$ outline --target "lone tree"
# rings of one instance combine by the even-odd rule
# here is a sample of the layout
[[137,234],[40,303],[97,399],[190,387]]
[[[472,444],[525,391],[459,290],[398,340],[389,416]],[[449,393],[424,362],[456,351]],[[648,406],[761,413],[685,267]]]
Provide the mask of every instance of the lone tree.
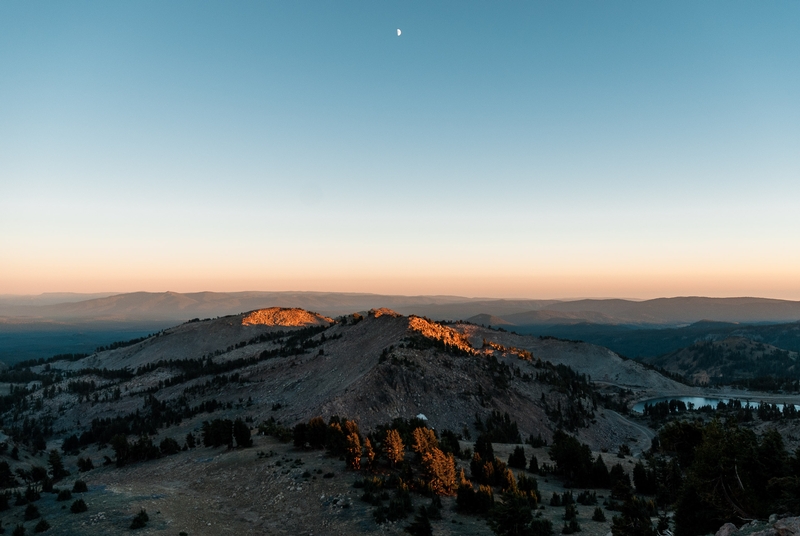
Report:
[[56,449],[50,451],[48,459],[48,463],[50,467],[50,473],[54,481],[57,481],[70,474],[65,470],[62,459],[59,453]]
[[351,469],[358,470],[360,469],[360,463],[362,451],[360,440],[358,434],[352,433],[346,437],[347,444],[346,451],[346,463]]
[[522,446],[517,446],[509,457],[507,465],[510,467],[518,469],[525,469],[527,462],[524,450]]
[[384,450],[390,463],[393,467],[404,459],[404,445],[401,437],[398,431],[394,429],[388,429],[384,443]]
[[252,441],[250,427],[241,419],[236,419],[233,424],[233,435],[236,441],[237,447],[251,447],[253,442]]
[[372,446],[372,444],[369,438],[365,437],[364,441],[363,450],[363,455],[367,458],[368,462],[370,468],[372,468],[373,464],[376,454]]

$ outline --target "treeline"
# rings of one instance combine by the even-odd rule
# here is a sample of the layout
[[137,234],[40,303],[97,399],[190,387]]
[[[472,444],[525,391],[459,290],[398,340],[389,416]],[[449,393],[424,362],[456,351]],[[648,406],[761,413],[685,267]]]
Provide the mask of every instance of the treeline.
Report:
[[[181,384],[203,376],[212,376],[214,386],[222,386],[230,380],[239,381],[238,373],[226,377],[226,373],[269,359],[303,354],[329,340],[324,333],[317,341],[312,338],[324,330],[326,326],[314,326],[293,331],[282,331],[264,334],[241,343],[237,346],[284,339],[280,347],[262,352],[257,356],[224,361],[217,363],[210,356],[202,359],[163,360],[138,367],[134,372],[127,369],[105,369],[89,368],[78,371],[46,371],[36,373],[27,368],[15,368],[0,375],[0,381],[21,383],[40,382],[44,390],[42,397],[31,400],[27,397],[37,390],[12,386],[10,394],[0,397],[0,413],[13,411],[16,416],[31,408],[42,409],[42,399],[52,398],[62,391],[61,387],[56,388],[55,383],[71,378],[86,376],[94,376],[110,380],[127,380],[150,373],[160,368],[178,369],[182,374],[161,381],[147,392],[151,394],[162,388]],[[66,390],[88,400],[93,393],[94,402],[100,401],[96,391],[111,386],[99,384],[93,380],[76,379],[67,383]],[[11,429],[14,439],[30,445],[39,445],[49,437],[52,432],[51,428],[41,428],[32,433],[28,433],[18,426]],[[99,441],[88,437],[101,436],[100,443],[107,443],[112,437],[100,430],[106,426],[120,428],[121,434],[125,425],[111,421],[93,425],[82,445]],[[157,429],[161,424],[134,416],[128,427],[131,434]],[[190,417],[197,413],[187,407],[185,396],[177,402],[183,409],[176,410],[172,420]],[[112,399],[117,400],[121,395],[118,386],[112,394]],[[205,390],[204,386],[196,386],[196,390]],[[126,416],[117,418],[118,421],[130,418]]]
[[[173,438],[167,437],[162,440],[159,446],[156,446],[148,435],[142,434],[135,442],[129,442],[126,434],[119,433],[111,439],[110,443],[115,452],[115,463],[119,467],[132,463],[157,459],[161,457],[176,454],[181,450],[187,450],[196,446],[196,440],[193,434],[188,433],[183,447]],[[210,422],[203,422],[201,435],[204,446],[209,447],[226,446],[230,449],[234,448],[234,439],[238,448],[246,448],[252,446],[250,426],[241,419],[233,421],[226,419],[215,419]]]
[[109,444],[116,435],[129,436],[144,436],[155,435],[159,429],[178,424],[201,413],[210,413],[228,406],[214,399],[203,402],[196,406],[189,406],[187,399],[183,397],[169,401],[160,401],[154,396],[150,395],[145,398],[143,408],[128,415],[105,418],[96,418],[92,420],[91,427],[80,435],[74,434],[64,440],[62,448],[65,452],[73,452],[84,446],[94,443],[101,445]]
[[89,356],[92,354],[82,353],[67,353],[63,354],[56,354],[49,358],[41,358],[21,361],[14,364],[11,368],[13,370],[18,370],[51,363],[58,361],[65,361],[74,362]]
[[780,405],[761,401],[757,406],[737,399],[733,399],[728,402],[720,401],[715,406],[707,405],[696,407],[692,404],[687,404],[680,400],[669,400],[645,405],[643,409],[643,415],[650,418],[653,423],[663,422],[664,420],[679,418],[685,414],[698,413],[710,414],[715,413],[733,422],[741,423],[752,422],[756,417],[762,421],[794,420],[800,417],[800,412],[794,404]]
[[143,342],[151,338],[158,337],[162,336],[165,332],[161,331],[159,332],[140,337],[124,341],[116,341],[104,346],[99,346],[95,349],[95,353],[112,350],[120,348],[132,346],[139,343]]

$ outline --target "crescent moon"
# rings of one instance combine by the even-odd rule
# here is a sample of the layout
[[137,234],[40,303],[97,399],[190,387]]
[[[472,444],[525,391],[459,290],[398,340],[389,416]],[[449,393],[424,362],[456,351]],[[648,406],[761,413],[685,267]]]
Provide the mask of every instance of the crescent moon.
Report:
[[400,36],[402,32],[401,31],[400,29],[397,29],[397,36]]

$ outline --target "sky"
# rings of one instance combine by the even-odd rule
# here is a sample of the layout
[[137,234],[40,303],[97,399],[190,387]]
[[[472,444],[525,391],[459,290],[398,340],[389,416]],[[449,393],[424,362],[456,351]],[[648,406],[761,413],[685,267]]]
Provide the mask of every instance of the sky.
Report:
[[676,1],[382,2],[8,1],[0,2],[0,294],[36,294],[40,292],[302,290],[536,298],[601,297],[647,298],[678,295],[800,297],[800,2]]

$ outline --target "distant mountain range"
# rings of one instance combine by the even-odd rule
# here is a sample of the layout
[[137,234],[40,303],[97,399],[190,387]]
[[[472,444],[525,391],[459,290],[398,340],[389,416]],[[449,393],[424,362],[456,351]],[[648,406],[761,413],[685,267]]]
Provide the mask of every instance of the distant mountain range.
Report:
[[296,292],[252,292],[219,293],[215,292],[181,293],[170,292],[158,293],[140,292],[103,296],[93,295],[84,300],[74,294],[31,297],[0,297],[0,324],[164,321],[179,322],[194,318],[223,316],[271,306],[300,307],[333,316],[380,307],[390,307],[404,314],[424,315],[439,320],[469,320],[479,323],[498,325],[555,325],[584,323],[675,326],[706,320],[743,323],[780,323],[800,320],[800,302],[762,298],[722,298],[688,297],[663,298],[641,301],[617,299],[547,300],[516,300],[478,299],[455,296],[402,296],[352,293]]

